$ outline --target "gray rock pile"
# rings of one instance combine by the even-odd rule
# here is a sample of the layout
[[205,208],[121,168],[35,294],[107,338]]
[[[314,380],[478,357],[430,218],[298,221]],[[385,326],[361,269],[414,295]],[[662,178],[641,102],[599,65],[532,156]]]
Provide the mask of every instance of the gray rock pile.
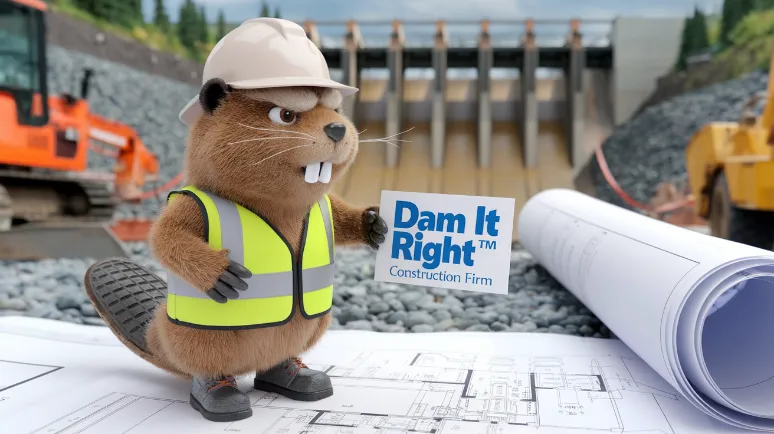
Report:
[[[685,150],[692,136],[703,126],[711,122],[738,121],[744,105],[753,94],[766,90],[768,78],[765,72],[756,72],[738,79],[718,84],[673,98],[648,108],[635,118],[617,128],[603,145],[604,154],[611,172],[623,190],[636,200],[646,203],[652,198],[660,182],[669,181],[679,185],[686,182]],[[600,199],[630,209],[608,185],[604,179],[595,160],[592,161],[592,169],[597,195]]]

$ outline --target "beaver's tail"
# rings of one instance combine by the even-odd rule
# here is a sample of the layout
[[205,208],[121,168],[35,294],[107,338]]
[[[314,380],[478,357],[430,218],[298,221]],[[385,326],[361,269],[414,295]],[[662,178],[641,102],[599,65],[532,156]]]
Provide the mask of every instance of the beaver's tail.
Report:
[[139,356],[158,367],[168,370],[167,364],[160,360],[149,350],[146,335],[154,316],[155,310],[166,300],[167,286],[165,281],[148,269],[124,258],[108,258],[95,263],[87,271],[84,278],[86,292],[96,310],[112,331],[127,347]]

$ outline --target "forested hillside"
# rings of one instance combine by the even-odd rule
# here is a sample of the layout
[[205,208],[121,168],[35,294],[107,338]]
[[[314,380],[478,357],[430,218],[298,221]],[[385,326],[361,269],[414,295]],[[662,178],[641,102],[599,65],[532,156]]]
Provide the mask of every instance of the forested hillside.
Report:
[[681,49],[672,72],[660,78],[655,92],[641,108],[640,112],[650,106],[678,95],[732,79],[757,70],[768,70],[770,59],[774,49],[774,0],[725,0],[720,14],[714,15],[707,15],[697,8],[691,16],[685,19]]
[[[201,62],[205,60],[212,47],[222,36],[237,24],[229,23],[221,10],[215,17],[208,16],[204,7],[193,0],[184,0],[178,12],[179,20],[172,22],[164,0],[155,0],[152,17],[143,17],[141,0],[48,0],[53,10],[84,20],[107,31],[132,38],[156,49],[175,53],[187,58]],[[256,16],[267,16],[280,17],[280,9],[265,2],[256,5]]]
[[726,61],[738,55],[741,51],[745,52],[744,58],[733,60],[734,67],[730,74],[737,75],[760,67],[767,68],[771,52],[771,45],[774,40],[774,0],[725,0],[720,16],[707,17],[698,7],[692,16],[686,18],[683,32],[681,50],[675,66],[676,71],[685,71],[688,67],[689,59],[693,56],[712,55],[713,61]]

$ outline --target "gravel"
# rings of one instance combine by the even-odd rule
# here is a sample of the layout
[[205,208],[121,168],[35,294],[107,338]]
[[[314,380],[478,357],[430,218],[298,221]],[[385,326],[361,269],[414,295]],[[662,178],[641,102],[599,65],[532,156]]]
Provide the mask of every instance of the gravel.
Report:
[[[681,186],[687,185],[687,175],[685,165],[685,150],[692,136],[703,126],[711,122],[738,121],[744,105],[754,93],[765,91],[768,79],[767,73],[758,71],[733,80],[714,85],[676,97],[650,107],[628,122],[618,127],[603,145],[604,154],[611,172],[623,190],[636,200],[646,203],[655,195],[658,185],[665,181]],[[606,183],[595,160],[592,160],[592,171],[597,197],[610,203],[630,209]],[[759,113],[765,103],[765,97],[757,106]]]
[[[459,331],[526,332],[555,333],[608,338],[611,333],[594,315],[535,262],[529,254],[516,245],[512,258],[510,286],[507,296],[377,282],[373,280],[374,253],[369,250],[338,250],[332,329],[346,329],[417,333]],[[49,50],[50,90],[55,93],[75,91],[83,66],[95,69],[95,88],[89,99],[93,111],[102,116],[121,120],[136,129],[147,146],[160,158],[162,184],[173,177],[181,170],[186,128],[177,119],[178,112],[197,91],[195,87],[133,70],[92,57],[52,46]],[[104,325],[85,295],[82,280],[85,272],[94,260],[59,260],[0,262],[0,315],[24,315],[92,325]],[[150,200],[138,206],[119,209],[119,217],[153,217],[159,209],[160,201]],[[135,261],[157,272],[162,271],[150,256],[145,243],[128,243],[127,247]],[[91,166],[96,170],[109,171],[114,162],[106,158],[94,158]]]
[[[379,282],[373,280],[375,253],[368,249],[337,250],[332,329],[348,329],[384,332],[412,332],[416,333],[455,331],[539,332],[610,338],[610,332],[594,315],[538,265],[528,253],[516,247],[512,256],[509,294],[498,295]],[[59,259],[39,261],[7,261],[0,263],[0,315],[20,315],[53,319],[82,324],[104,325],[85,294],[82,282],[84,273],[94,260]],[[165,277],[158,264],[149,257],[146,243],[126,243],[132,259]]]

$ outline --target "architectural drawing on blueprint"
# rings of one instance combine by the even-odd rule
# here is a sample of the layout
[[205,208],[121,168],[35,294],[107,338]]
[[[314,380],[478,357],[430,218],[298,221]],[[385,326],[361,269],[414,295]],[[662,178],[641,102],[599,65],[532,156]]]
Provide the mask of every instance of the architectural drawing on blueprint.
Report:
[[63,368],[62,367],[25,363],[12,361],[0,360],[0,393],[11,388],[39,378]]
[[[333,365],[309,365],[314,368],[325,370],[333,379],[335,391],[334,397],[314,402],[293,401],[272,393],[252,391],[254,414],[252,418],[232,423],[208,425],[207,433],[236,432],[262,434],[464,434],[557,433],[576,432],[580,434],[605,433],[624,433],[675,434],[661,406],[678,404],[678,397],[670,392],[671,388],[640,360],[620,357],[499,357],[470,354],[424,353],[401,351],[375,351],[359,353],[347,362]],[[62,434],[119,432],[133,434],[164,432],[184,420],[200,421],[186,401],[114,392],[92,397],[89,402],[25,434],[52,433]]]

